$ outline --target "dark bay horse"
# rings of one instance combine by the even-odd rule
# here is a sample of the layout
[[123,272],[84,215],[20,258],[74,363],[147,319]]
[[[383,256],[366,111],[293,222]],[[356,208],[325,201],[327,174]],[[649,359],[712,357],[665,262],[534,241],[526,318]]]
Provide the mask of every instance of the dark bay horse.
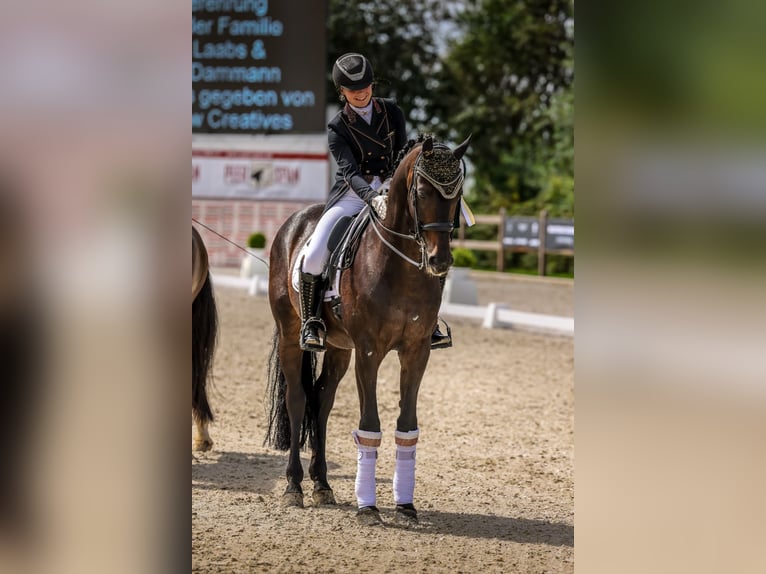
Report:
[[282,225],[273,242],[270,257],[269,297],[276,328],[270,363],[271,415],[266,441],[275,448],[290,451],[286,471],[287,485],[283,498],[284,505],[303,506],[302,480],[304,475],[298,452],[308,437],[312,451],[309,474],[314,483],[313,496],[314,504],[335,504],[334,494],[327,480],[326,428],[338,384],[349,366],[353,351],[360,410],[359,428],[352,433],[359,452],[356,489],[360,520],[371,523],[381,520],[375,502],[375,461],[382,436],[376,394],[378,368],[389,351],[397,351],[400,364],[400,409],[395,435],[397,466],[394,478],[396,510],[412,521],[418,518],[411,498],[414,487],[415,447],[419,433],[416,407],[419,388],[430,356],[430,338],[437,321],[441,301],[440,280],[452,266],[451,236],[462,193],[464,166],[462,159],[471,137],[454,150],[423,137],[403,150],[387,193],[385,216],[371,214],[371,221],[361,236],[354,264],[342,272],[339,283],[340,305],[337,314],[326,301],[322,315],[327,326],[326,345],[319,376],[315,377],[316,353],[302,351],[299,345],[301,323],[299,299],[290,278],[302,247],[309,238],[324,208],[317,204],[294,214]]
[[196,229],[192,226],[192,375],[192,413],[195,426],[195,432],[192,449],[200,451],[211,450],[213,443],[208,431],[208,425],[213,419],[213,414],[207,398],[207,385],[216,344],[218,323],[216,305],[209,271],[208,254],[202,239]]

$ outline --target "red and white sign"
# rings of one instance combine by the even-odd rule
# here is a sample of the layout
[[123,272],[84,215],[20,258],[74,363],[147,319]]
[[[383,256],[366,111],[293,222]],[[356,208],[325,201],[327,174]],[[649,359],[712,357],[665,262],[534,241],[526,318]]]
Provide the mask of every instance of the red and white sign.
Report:
[[285,200],[307,200],[321,202],[326,200],[329,187],[329,166],[328,155],[324,153],[277,152],[192,149],[192,197]]

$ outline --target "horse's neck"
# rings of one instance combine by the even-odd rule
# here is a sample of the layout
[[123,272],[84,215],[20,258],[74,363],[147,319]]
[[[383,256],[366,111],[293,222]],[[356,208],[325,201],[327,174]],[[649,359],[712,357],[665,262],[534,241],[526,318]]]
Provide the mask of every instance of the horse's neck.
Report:
[[[405,259],[384,243],[372,229],[368,228],[365,232],[363,250],[364,268],[363,275],[375,278],[372,283],[382,283],[388,285],[405,285],[409,287],[403,291],[395,290],[397,297],[401,294],[406,297],[412,290],[419,291],[427,277],[426,273],[411,262]],[[382,231],[383,237],[400,252],[410,259],[418,264],[421,262],[421,254],[419,246],[412,240],[393,238],[389,233]],[[388,294],[393,297],[394,291]]]
[[[412,237],[415,229],[415,225],[409,214],[407,192],[406,188],[398,188],[393,185],[388,195],[386,215],[382,222],[385,228],[408,237],[400,237],[383,229],[379,229],[382,237],[396,249],[409,258],[420,264],[422,255],[419,244]],[[397,277],[413,274],[412,280],[419,279],[423,272],[384,243],[373,229],[368,230],[369,243],[368,247],[376,251],[376,256],[384,268],[397,270]]]
[[414,223],[409,215],[408,196],[406,186],[406,182],[394,180],[388,194],[386,216],[383,222],[385,226],[399,233],[410,235],[414,230]]

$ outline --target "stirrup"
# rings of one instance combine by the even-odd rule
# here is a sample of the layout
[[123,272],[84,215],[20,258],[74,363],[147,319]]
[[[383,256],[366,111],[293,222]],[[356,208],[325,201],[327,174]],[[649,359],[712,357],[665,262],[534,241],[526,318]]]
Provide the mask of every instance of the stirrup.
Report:
[[442,333],[439,329],[438,320],[431,337],[431,349],[440,349],[452,347],[451,327],[442,319],[441,319],[447,330],[447,334]]
[[321,319],[315,318],[309,318],[301,328],[300,343],[300,348],[305,351],[325,351],[325,338],[326,328],[324,323]]

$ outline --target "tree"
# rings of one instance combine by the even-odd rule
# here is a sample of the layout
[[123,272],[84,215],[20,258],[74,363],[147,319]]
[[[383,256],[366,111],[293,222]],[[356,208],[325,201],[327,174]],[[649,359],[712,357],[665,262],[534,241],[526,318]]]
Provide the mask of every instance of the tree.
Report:
[[531,208],[531,212],[536,213],[545,208],[550,216],[557,217],[574,217],[574,95],[571,87],[555,96],[546,112],[546,119],[554,126],[549,144],[540,147],[538,163],[534,167],[534,176],[531,180],[532,186],[539,189],[538,195],[525,206]]
[[480,210],[497,211],[501,206],[512,212],[536,209],[542,198],[566,203],[568,191],[573,192],[571,156],[572,131],[573,35],[572,27],[573,7],[571,0],[475,0],[457,17],[462,33],[460,38],[451,42],[441,68],[437,68],[435,87],[427,111],[434,119],[434,131],[453,141],[473,132],[473,139],[469,152],[475,183],[470,200]]
[[450,4],[439,0],[352,0],[348,1],[330,0],[328,22],[327,86],[328,104],[338,103],[331,72],[334,61],[345,52],[359,52],[368,57],[374,67],[377,83],[375,95],[395,97],[413,127],[418,128],[427,123],[425,112],[435,86],[434,76],[440,65],[440,53],[444,48],[444,37],[450,28]]

